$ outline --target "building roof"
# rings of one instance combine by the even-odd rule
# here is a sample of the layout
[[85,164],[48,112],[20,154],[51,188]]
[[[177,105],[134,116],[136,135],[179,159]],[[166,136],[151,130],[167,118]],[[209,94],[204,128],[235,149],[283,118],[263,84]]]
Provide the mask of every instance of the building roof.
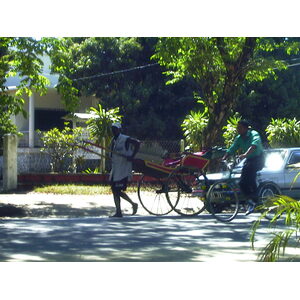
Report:
[[81,121],[81,122],[89,120],[91,118],[95,118],[95,115],[87,113],[72,113],[74,114],[69,114],[63,117],[63,119],[68,120],[77,121]]
[[[51,61],[49,56],[44,56],[40,59],[42,59],[44,63],[44,66],[41,75],[42,75],[47,78],[50,82],[50,85],[47,87],[50,88],[56,88],[58,82],[59,76],[58,74],[50,74],[51,72],[50,67]],[[17,75],[12,77],[7,78],[5,85],[8,89],[9,90],[16,90],[18,85],[20,85],[21,81],[24,77],[21,77]]]

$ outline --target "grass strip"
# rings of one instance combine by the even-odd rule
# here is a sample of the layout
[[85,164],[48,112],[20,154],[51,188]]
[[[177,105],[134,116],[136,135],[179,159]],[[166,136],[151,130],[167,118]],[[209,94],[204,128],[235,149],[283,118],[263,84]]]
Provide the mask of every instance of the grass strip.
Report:
[[[64,185],[56,184],[54,185],[47,185],[40,187],[34,187],[33,192],[37,193],[56,194],[86,195],[112,194],[111,193],[111,189],[109,185],[88,185],[68,184]],[[136,188],[133,186],[129,186],[126,191],[129,192],[136,192]]]

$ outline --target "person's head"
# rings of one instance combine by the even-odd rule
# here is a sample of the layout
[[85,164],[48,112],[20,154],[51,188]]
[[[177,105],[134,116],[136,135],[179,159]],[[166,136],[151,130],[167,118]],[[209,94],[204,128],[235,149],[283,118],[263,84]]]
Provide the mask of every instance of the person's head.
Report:
[[245,135],[249,129],[250,127],[250,123],[246,120],[241,120],[238,122],[237,129],[238,133],[241,135]]
[[115,122],[114,124],[113,122],[111,129],[112,127],[112,132],[115,137],[117,137],[121,132],[122,127],[120,123],[119,122]]

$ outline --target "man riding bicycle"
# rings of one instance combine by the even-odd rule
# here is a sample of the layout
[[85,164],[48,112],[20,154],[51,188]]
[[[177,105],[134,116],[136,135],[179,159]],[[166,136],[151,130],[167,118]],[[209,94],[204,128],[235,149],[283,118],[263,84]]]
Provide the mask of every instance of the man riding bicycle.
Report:
[[241,178],[239,183],[241,190],[247,199],[248,201],[248,207],[245,215],[251,214],[254,210],[258,203],[258,196],[257,185],[256,181],[257,171],[261,170],[264,166],[264,162],[263,147],[260,135],[257,131],[251,129],[249,122],[245,120],[240,120],[237,126],[237,130],[239,134],[235,139],[233,143],[223,158],[225,160],[229,156],[233,154],[240,149],[243,153],[238,157],[241,159],[247,158],[242,169]]

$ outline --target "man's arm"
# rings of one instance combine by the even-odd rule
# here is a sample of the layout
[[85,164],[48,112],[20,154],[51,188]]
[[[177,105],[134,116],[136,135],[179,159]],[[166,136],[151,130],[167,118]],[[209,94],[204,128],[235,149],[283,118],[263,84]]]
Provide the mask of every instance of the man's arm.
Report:
[[127,157],[128,160],[131,161],[139,150],[140,146],[140,141],[136,139],[129,137],[126,141],[126,149],[130,148],[129,147],[129,144],[132,144],[134,148],[131,156]]
[[238,150],[239,146],[239,137],[240,136],[236,137],[233,143],[229,148],[226,153],[223,157],[222,159],[225,160],[230,156],[232,155]]
[[239,158],[242,159],[247,158],[247,156],[254,152],[256,148],[256,147],[255,145],[251,145],[245,153],[240,155]]

